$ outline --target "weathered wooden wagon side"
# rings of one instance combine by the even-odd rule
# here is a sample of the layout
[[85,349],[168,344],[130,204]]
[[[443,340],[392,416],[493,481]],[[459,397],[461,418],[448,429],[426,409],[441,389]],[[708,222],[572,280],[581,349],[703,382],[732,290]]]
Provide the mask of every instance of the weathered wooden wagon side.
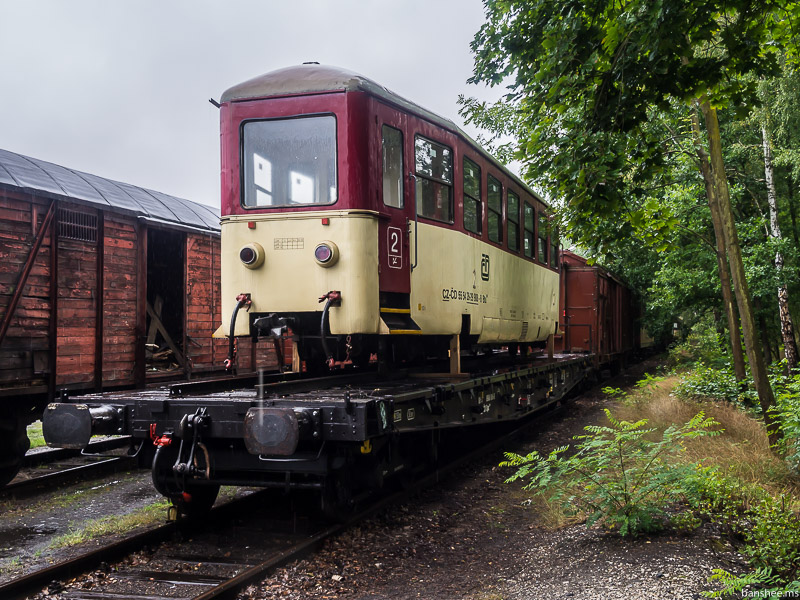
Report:
[[565,352],[587,352],[595,355],[595,367],[608,368],[614,371],[622,367],[639,346],[639,329],[635,326],[640,311],[637,302],[630,289],[611,273],[601,267],[588,264],[586,259],[569,251],[563,251],[560,302],[562,328],[555,340],[556,349]]
[[[220,258],[219,219],[217,212],[207,206],[0,150],[0,482],[14,476],[20,456],[29,447],[24,426],[39,416],[47,401],[60,395],[125,387],[140,387],[161,377],[189,377],[220,369],[227,354],[226,341],[211,338],[221,319],[219,281]],[[240,341],[240,367],[274,366],[274,354],[267,352],[255,363],[249,340]]]

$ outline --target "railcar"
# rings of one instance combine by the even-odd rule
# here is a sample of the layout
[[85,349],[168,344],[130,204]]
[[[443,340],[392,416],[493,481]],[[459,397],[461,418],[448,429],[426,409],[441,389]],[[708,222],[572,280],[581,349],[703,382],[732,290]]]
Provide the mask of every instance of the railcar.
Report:
[[99,430],[133,434],[142,459],[152,467],[155,486],[187,513],[209,508],[221,484],[321,489],[324,506],[346,504],[352,490],[380,487],[385,479],[435,462],[439,452],[459,436],[470,438],[496,424],[519,420],[558,401],[583,381],[592,361],[588,355],[559,356],[549,360],[529,359],[513,368],[481,377],[412,381],[403,380],[403,362],[449,350],[451,375],[457,375],[461,345],[522,347],[544,343],[558,331],[559,244],[545,203],[452,123],[361,76],[341,69],[308,64],[272,72],[228,89],[221,98],[222,180],[221,256],[222,324],[215,335],[229,338],[228,367],[236,366],[235,339],[292,337],[308,371],[323,371],[340,362],[365,365],[372,355],[397,368],[377,371],[374,380],[332,389],[315,389],[314,381],[301,380],[296,389],[261,387],[259,396],[252,392],[100,397],[76,403],[52,403],[45,412],[44,433],[49,445],[80,448]]
[[307,64],[271,72],[226,90],[221,100],[222,176],[222,275],[223,325],[216,335],[253,337],[291,331],[309,368],[344,359],[364,363],[373,352],[402,362],[437,348],[448,348],[455,335],[466,344],[526,344],[546,341],[558,328],[558,243],[544,202],[451,122],[406,100],[366,78],[343,69]]

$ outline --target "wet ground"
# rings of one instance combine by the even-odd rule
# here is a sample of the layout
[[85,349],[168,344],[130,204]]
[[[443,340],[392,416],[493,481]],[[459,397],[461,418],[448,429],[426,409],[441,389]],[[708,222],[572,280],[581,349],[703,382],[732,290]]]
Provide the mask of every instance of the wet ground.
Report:
[[[97,480],[66,486],[57,491],[19,500],[8,498],[0,502],[0,581],[7,581],[31,568],[46,565],[56,557],[63,558],[65,551],[61,544],[69,533],[77,538],[77,533],[93,527],[97,530],[98,521],[105,518],[104,527],[113,529],[112,519],[126,515],[136,515],[139,520],[166,521],[167,511],[161,495],[153,488],[149,471],[130,471],[113,474]],[[87,543],[96,543],[90,534]]]

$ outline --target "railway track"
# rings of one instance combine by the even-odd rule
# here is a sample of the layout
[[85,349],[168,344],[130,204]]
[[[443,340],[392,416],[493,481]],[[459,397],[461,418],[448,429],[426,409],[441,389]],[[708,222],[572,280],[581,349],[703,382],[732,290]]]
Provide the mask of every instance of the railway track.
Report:
[[[195,521],[173,522],[105,546],[0,586],[0,598],[46,598],[56,594],[63,600],[160,600],[168,598],[189,598],[196,600],[229,597],[260,580],[280,566],[312,553],[327,539],[389,506],[404,501],[420,489],[433,485],[442,477],[464,465],[469,464],[504,445],[525,430],[543,425],[540,419],[524,423],[467,452],[454,452],[458,457],[419,477],[403,489],[372,500],[343,523],[332,524],[308,515],[319,514],[307,496],[289,502],[276,490],[263,490],[215,508],[202,525]],[[558,413],[558,403],[548,406],[550,414]],[[151,552],[138,553],[146,547],[156,549]]]
[[29,453],[24,457],[21,472],[15,480],[0,489],[0,498],[23,498],[57,486],[100,477],[122,470],[130,468],[135,465],[135,458],[127,455],[121,449],[129,447],[131,440],[130,436],[120,436],[90,443],[84,451],[61,449],[50,449]]

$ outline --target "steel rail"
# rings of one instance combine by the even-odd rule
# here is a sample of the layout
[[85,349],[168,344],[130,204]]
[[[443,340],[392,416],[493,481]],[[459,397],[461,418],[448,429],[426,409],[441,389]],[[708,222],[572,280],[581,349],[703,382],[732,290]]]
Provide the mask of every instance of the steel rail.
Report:
[[176,530],[176,524],[173,522],[148,530],[113,543],[107,544],[75,557],[25,575],[19,578],[0,585],[0,598],[11,600],[22,599],[41,590],[54,580],[63,580],[77,575],[93,568],[101,563],[119,559],[142,548],[147,545],[157,543],[165,539]]
[[173,534],[182,529],[200,524],[205,527],[236,516],[253,509],[253,505],[259,502],[260,491],[239,499],[233,500],[213,509],[211,513],[201,518],[172,521],[101,546],[69,559],[54,564],[0,585],[0,599],[5,600],[21,600],[43,589],[52,582],[75,577],[104,563],[118,560],[145,547],[155,545],[169,539]]
[[49,448],[45,450],[28,452],[22,460],[22,468],[28,468],[37,466],[70,458],[78,457],[82,455],[101,454],[110,450],[120,448],[130,444],[132,439],[132,436],[121,436],[102,440],[90,442],[84,451],[60,448]]
[[0,498],[12,496],[19,498],[30,496],[43,487],[51,488],[68,483],[96,478],[128,468],[135,465],[135,458],[126,456],[120,456],[71,467],[43,474],[29,479],[25,479],[13,482],[0,489]]

